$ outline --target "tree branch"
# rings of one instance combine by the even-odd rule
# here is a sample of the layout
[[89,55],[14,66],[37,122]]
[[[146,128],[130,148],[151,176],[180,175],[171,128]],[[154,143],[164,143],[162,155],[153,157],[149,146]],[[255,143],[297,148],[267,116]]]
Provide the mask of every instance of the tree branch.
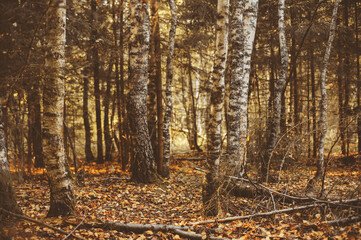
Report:
[[[24,215],[17,214],[6,210],[2,208],[0,208],[0,211],[4,213],[9,214],[15,217],[29,221],[35,223],[39,225],[44,226],[55,231],[69,236],[73,234],[73,232],[71,233],[69,233],[61,229],[55,227],[46,223],[40,221],[29,217]],[[75,238],[76,238],[80,239],[85,240],[85,238],[74,235],[72,236]]]

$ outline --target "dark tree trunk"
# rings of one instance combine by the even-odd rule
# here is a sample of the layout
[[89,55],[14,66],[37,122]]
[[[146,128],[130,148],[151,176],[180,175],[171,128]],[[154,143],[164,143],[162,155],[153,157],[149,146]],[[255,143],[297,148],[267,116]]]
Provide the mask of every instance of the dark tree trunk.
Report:
[[85,135],[85,151],[86,161],[89,162],[93,162],[95,159],[91,149],[91,129],[89,119],[88,101],[89,87],[89,79],[87,75],[89,73],[88,68],[84,73],[85,77],[83,79],[83,116]]
[[[360,69],[359,49],[359,45],[358,26],[358,5],[356,1],[354,2],[355,6],[355,25],[356,45],[356,52],[357,76],[357,80],[356,78],[357,84],[357,107],[360,108],[361,106],[361,88]],[[361,152],[361,119],[360,115],[358,115],[357,120],[357,125],[358,145],[358,153],[360,156]]]
[[112,57],[109,66],[107,79],[106,86],[106,92],[103,105],[104,105],[104,128],[105,148],[105,161],[112,161],[112,157],[111,153],[112,147],[112,140],[110,132],[109,123],[109,109],[110,105],[111,89],[112,82],[111,81],[111,75],[113,64],[112,65],[113,59]]
[[316,103],[316,91],[315,72],[315,65],[313,49],[309,49],[310,64],[311,90],[311,97],[312,103],[311,107],[312,117],[312,127],[313,149],[312,153],[313,152],[312,156],[315,158],[317,157],[317,148],[318,144],[317,135],[317,119],[316,112],[317,108]]
[[99,59],[98,48],[96,44],[96,41],[98,37],[97,26],[98,28],[97,11],[97,4],[96,0],[91,0],[91,14],[92,30],[91,37],[90,41],[92,50],[92,63],[94,83],[94,87],[96,118],[97,143],[97,163],[104,163],[103,154],[102,130],[101,113],[100,90],[100,86],[99,63]]
[[187,52],[188,68],[188,74],[189,86],[191,101],[191,108],[189,113],[190,117],[191,132],[190,133],[190,147],[192,150],[196,150],[199,152],[203,151],[199,148],[198,141],[198,137],[197,116],[197,111],[195,97],[193,88],[192,67],[192,61],[191,57],[190,50]]
[[339,119],[339,123],[340,141],[342,154],[346,154],[346,135],[345,118],[345,114],[344,101],[345,97],[344,95],[344,91],[343,72],[343,59],[344,57],[342,51],[343,51],[342,46],[341,40],[339,38],[338,43],[338,65],[337,69],[338,75],[337,73],[338,93],[338,99]]

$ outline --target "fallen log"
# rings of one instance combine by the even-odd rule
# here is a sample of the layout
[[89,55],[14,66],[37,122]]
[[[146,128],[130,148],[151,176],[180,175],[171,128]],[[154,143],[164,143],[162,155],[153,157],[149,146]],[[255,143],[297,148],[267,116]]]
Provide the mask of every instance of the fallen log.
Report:
[[[277,214],[286,213],[303,210],[306,209],[317,207],[325,205],[335,205],[342,206],[345,204],[347,204],[361,202],[361,201],[360,197],[356,199],[343,200],[333,201],[324,201],[316,202],[312,204],[283,209],[270,211],[268,212],[257,213],[248,215],[241,216],[237,216],[220,219],[214,219],[202,221],[191,223],[190,224],[194,226],[197,225],[211,223],[231,222],[232,221],[247,219],[255,217],[260,217],[271,216]],[[351,207],[351,205],[347,205],[347,207]]]
[[[192,232],[193,229],[189,227],[178,226],[174,225],[158,224],[140,224],[128,223],[106,222],[99,223],[85,223],[81,226],[87,229],[96,228],[100,228],[104,230],[115,230],[121,232],[126,232],[124,233],[131,232],[141,234],[145,232],[150,230],[154,232],[158,232],[178,234],[179,236],[190,239],[199,240],[204,239],[204,235]],[[227,238],[223,238],[211,236],[207,236],[207,239],[214,240],[224,240]]]

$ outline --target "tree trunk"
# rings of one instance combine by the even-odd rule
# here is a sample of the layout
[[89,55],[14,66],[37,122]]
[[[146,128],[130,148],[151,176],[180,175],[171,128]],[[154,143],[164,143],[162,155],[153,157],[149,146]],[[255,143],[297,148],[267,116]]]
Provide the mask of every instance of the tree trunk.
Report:
[[312,105],[311,109],[312,113],[312,125],[313,151],[313,155],[312,153],[313,158],[316,158],[317,154],[317,147],[318,143],[317,136],[317,125],[316,108],[317,110],[316,101],[316,92],[315,73],[315,65],[314,58],[313,49],[309,49],[310,60],[311,88],[311,93]]
[[188,68],[188,74],[189,86],[191,102],[191,106],[189,114],[190,122],[190,126],[191,126],[189,135],[190,141],[190,148],[199,152],[201,152],[201,150],[198,143],[198,135],[197,116],[197,112],[196,101],[193,87],[192,68],[192,59],[191,52],[190,48],[187,52]]
[[[5,135],[5,126],[3,116],[3,107],[2,103],[4,103],[4,98],[2,95],[0,98],[1,105],[0,106],[0,193],[1,191],[0,198],[0,207],[11,212],[20,213],[21,211],[17,204],[14,190],[12,184],[8,159],[7,154],[7,147]],[[3,96],[3,91],[1,93]]]
[[155,162],[148,129],[147,118],[147,75],[148,63],[149,41],[149,24],[148,5],[147,1],[135,0],[130,0],[131,14],[130,20],[131,32],[129,43],[130,47],[129,59],[131,68],[130,83],[132,87],[128,95],[127,109],[128,111],[130,128],[133,141],[133,147],[132,149],[134,157],[132,160],[132,180],[145,183],[151,183],[156,180],[155,167]]
[[[155,140],[154,144],[153,142],[154,147],[155,159],[157,166],[158,173],[162,173],[163,149],[163,136],[162,132],[163,126],[163,117],[162,94],[161,57],[160,37],[159,18],[159,0],[151,0],[151,5],[150,9],[151,13],[150,26],[151,31],[150,50],[150,64],[149,62],[150,70],[150,81],[154,82],[154,86],[156,101],[154,104],[156,106],[156,110],[154,114],[156,114],[156,125],[154,122],[154,133],[155,137],[151,138]],[[152,110],[155,110],[154,106]]]
[[87,75],[89,72],[87,68],[84,72],[85,77],[83,79],[83,116],[85,135],[85,152],[86,160],[89,164],[89,162],[93,162],[95,159],[91,149],[91,128],[89,120],[88,100],[89,86],[89,79]]
[[[354,2],[355,6],[355,25],[356,45],[356,52],[357,76],[357,80],[356,78],[357,86],[357,107],[360,108],[361,108],[361,87],[360,70],[360,66],[359,49],[359,45],[358,26],[358,5],[356,1]],[[358,114],[357,119],[357,125],[358,145],[358,154],[361,155],[361,118],[360,114]]]
[[111,89],[112,83],[111,79],[111,74],[113,66],[113,57],[111,57],[108,69],[108,74],[106,84],[106,92],[103,105],[104,105],[104,120],[103,125],[104,129],[105,149],[105,161],[112,161],[112,156],[111,152],[112,148],[112,140],[110,132],[109,121],[109,109],[110,105]]
[[325,141],[327,130],[326,120],[327,114],[327,99],[326,82],[325,84],[327,71],[328,62],[330,57],[332,45],[335,35],[337,20],[337,16],[338,8],[341,0],[335,0],[331,23],[330,28],[329,36],[323,61],[322,63],[320,81],[321,94],[320,107],[320,133],[319,154],[317,164],[317,171],[315,175],[315,179],[320,179],[324,174],[325,169],[324,160],[324,151]]
[[278,137],[280,129],[281,116],[282,100],[282,93],[285,87],[287,74],[289,57],[288,54],[286,37],[285,30],[285,22],[284,18],[285,4],[285,0],[278,0],[278,17],[279,15],[278,23],[279,39],[280,45],[281,67],[279,77],[276,83],[275,89],[274,105],[271,127],[268,140],[265,156],[262,165],[261,180],[265,181],[268,177],[268,168]]
[[174,52],[175,40],[177,21],[177,12],[176,7],[175,0],[169,0],[169,5],[171,12],[172,17],[171,20],[171,25],[169,33],[168,55],[167,59],[166,74],[166,88],[165,92],[166,94],[166,98],[164,118],[163,129],[164,147],[163,162],[161,175],[164,177],[169,177],[170,148],[170,123],[173,109],[172,96],[173,69],[173,62]]
[[228,153],[231,160],[233,175],[238,176],[242,176],[246,173],[247,153],[248,123],[248,103],[249,83],[251,67],[251,59],[256,28],[258,7],[258,0],[248,0],[246,1],[235,1],[235,6],[233,6],[232,23],[232,34],[231,38],[232,42],[232,48],[231,52],[232,56],[232,67],[230,89],[229,112],[229,117],[228,122],[229,126],[228,141]]
[[344,89],[345,87],[343,79],[343,63],[344,57],[342,51],[343,51],[341,41],[339,38],[338,43],[338,61],[337,72],[338,96],[339,122],[340,141],[341,149],[342,154],[345,155],[346,153],[346,136],[345,116],[345,111],[344,98],[345,100]]
[[94,87],[96,118],[97,143],[97,163],[104,163],[103,154],[102,131],[101,112],[100,91],[100,87],[99,64],[99,60],[98,47],[96,43],[98,37],[97,26],[98,28],[97,9],[97,4],[96,0],[91,0],[91,19],[92,29],[90,41],[90,46],[92,50],[92,63],[94,83]]
[[43,145],[42,128],[42,124],[41,103],[41,98],[40,87],[36,84],[40,81],[37,80],[37,82],[35,85],[33,90],[34,102],[33,108],[34,112],[34,116],[33,135],[33,140],[32,138],[33,144],[33,153],[35,157],[35,160],[34,167],[44,168],[45,166],[43,155]]
[[221,130],[223,109],[225,80],[224,78],[228,49],[228,34],[229,12],[229,0],[218,0],[217,9],[216,38],[216,42],[215,61],[213,67],[212,78],[211,82],[213,83],[210,106],[209,125],[207,131],[207,167],[204,186],[203,187],[203,198],[204,214],[207,216],[216,216],[218,213],[219,198],[218,200],[219,176],[219,168],[221,151],[222,139]]
[[65,58],[66,30],[66,1],[62,0],[48,10],[46,32],[47,30],[47,49],[45,65],[46,77],[45,81],[43,101],[44,109],[44,121],[43,134],[45,142],[44,151],[45,162],[50,188],[50,208],[48,213],[48,217],[55,216],[75,214],[75,200],[72,180],[65,154],[64,147],[63,125],[64,121],[63,111],[64,107],[65,87]]

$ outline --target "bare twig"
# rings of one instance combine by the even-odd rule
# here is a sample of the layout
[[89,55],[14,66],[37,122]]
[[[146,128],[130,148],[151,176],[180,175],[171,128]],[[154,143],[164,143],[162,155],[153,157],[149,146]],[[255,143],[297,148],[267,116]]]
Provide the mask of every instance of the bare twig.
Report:
[[[0,212],[1,211],[4,213],[9,214],[15,217],[29,221],[37,224],[40,225],[44,226],[55,231],[63,234],[68,235],[69,233],[61,229],[55,227],[46,223],[40,221],[29,217],[24,215],[17,214],[6,210],[2,208],[0,208]],[[80,239],[85,240],[84,238],[77,236],[73,235],[73,237]]]
[[71,232],[66,236],[61,240],[65,240],[71,236],[80,226],[80,224],[81,226],[86,218],[87,212],[86,212],[84,217],[80,223],[71,231],[73,232]]
[[316,202],[312,204],[301,206],[296,207],[277,210],[267,212],[251,214],[252,215],[238,216],[230,217],[221,219],[217,219],[201,221],[193,223],[190,224],[194,225],[197,225],[210,223],[221,222],[229,222],[238,220],[247,219],[255,217],[259,217],[270,216],[277,214],[285,213],[307,209],[316,207],[329,204],[336,205],[340,205],[350,203],[354,203],[359,202],[361,201],[360,197],[356,199],[352,199],[341,201],[342,200],[336,201],[324,201]]

